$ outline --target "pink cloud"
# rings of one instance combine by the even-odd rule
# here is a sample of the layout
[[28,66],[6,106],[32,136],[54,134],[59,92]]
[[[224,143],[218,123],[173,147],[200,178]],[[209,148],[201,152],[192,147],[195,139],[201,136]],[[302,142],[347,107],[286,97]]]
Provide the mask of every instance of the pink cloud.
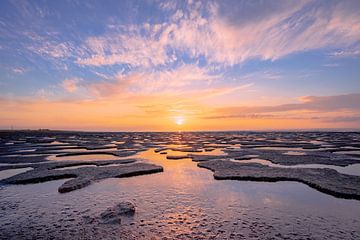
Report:
[[[177,59],[175,52],[181,51],[194,58],[205,56],[207,63],[216,63],[230,65],[241,63],[252,58],[258,58],[266,60],[275,60],[295,52],[305,51],[322,48],[344,48],[357,42],[360,37],[360,20],[356,14],[346,2],[339,2],[330,6],[323,6],[310,1],[298,1],[293,4],[285,4],[280,8],[266,14],[266,18],[238,23],[230,20],[221,15],[219,8],[216,4],[209,4],[205,8],[199,4],[191,4],[183,11],[179,10],[174,12],[167,21],[159,24],[150,24],[113,27],[110,32],[102,36],[89,38],[84,47],[88,49],[87,57],[82,56],[78,58],[77,63],[83,65],[92,65],[96,66],[118,64],[129,64],[133,66],[150,67],[169,64]],[[203,10],[207,13],[206,18]]]
[[[86,42],[86,47],[88,51],[88,57],[79,57],[77,63],[81,65],[92,65],[97,66],[119,64],[128,64],[132,66],[139,66],[148,67],[156,65],[161,65],[171,61],[171,56],[166,55],[166,50],[163,44],[152,36],[157,33],[158,25],[149,26],[148,24],[144,26],[132,26],[125,28],[121,28],[121,33],[111,33],[107,35],[98,37],[91,37]],[[141,30],[147,30],[147,36],[141,36]]]
[[130,93],[143,94],[154,93],[158,94],[170,91],[174,93],[184,90],[188,90],[187,87],[199,85],[206,85],[220,77],[219,75],[213,75],[209,73],[208,69],[204,68],[200,68],[195,65],[183,65],[177,68],[169,70],[147,71],[143,71],[127,73],[126,74],[122,73],[117,74],[112,81],[106,80],[96,83],[88,84],[87,88],[97,96],[105,96]]
[[360,19],[353,14],[345,14],[349,11],[340,3],[331,9],[313,6],[309,11],[304,11],[308,4],[307,2],[297,2],[297,3],[260,21],[249,22],[238,25],[230,23],[216,12],[208,19],[206,24],[202,25],[197,23],[200,19],[189,21],[185,20],[180,24],[179,29],[182,34],[174,34],[174,41],[179,46],[186,47],[189,51],[193,51],[197,55],[205,55],[210,62],[225,63],[231,65],[239,63],[251,58],[260,58],[266,60],[275,60],[292,53],[296,52],[329,47],[342,47],[350,45],[357,41],[360,37]]
[[70,93],[71,93],[75,92],[78,88],[78,83],[82,80],[79,78],[72,78],[70,79],[66,79],[62,81],[61,85],[63,88],[65,90]]
[[334,114],[338,117],[344,114],[352,116],[359,113],[360,109],[360,93],[355,93],[353,94],[349,94],[330,96],[307,96],[299,98],[301,103],[266,106],[238,106],[219,108],[214,110],[214,113],[205,118],[243,118],[247,116],[266,116],[270,114],[284,118],[284,114],[289,117],[294,118],[300,116],[305,117],[309,114],[313,116],[321,117],[321,115]]
[[71,55],[73,51],[73,47],[68,43],[62,42],[64,43],[56,43],[49,41],[44,40],[46,41],[42,41],[37,45],[29,46],[28,49],[40,55],[43,55],[48,56],[54,58],[65,58],[71,56]]

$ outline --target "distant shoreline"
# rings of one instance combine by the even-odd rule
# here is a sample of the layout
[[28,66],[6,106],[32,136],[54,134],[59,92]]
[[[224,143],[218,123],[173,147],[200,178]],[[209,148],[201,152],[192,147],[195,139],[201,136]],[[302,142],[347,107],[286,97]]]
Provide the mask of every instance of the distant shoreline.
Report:
[[142,133],[146,132],[153,133],[167,133],[172,132],[176,133],[181,132],[187,133],[185,132],[210,132],[208,133],[215,132],[220,132],[218,133],[227,132],[240,132],[244,133],[249,132],[260,132],[258,133],[265,132],[307,132],[360,132],[360,127],[359,129],[345,128],[340,128],[329,129],[325,128],[323,129],[275,129],[253,130],[198,130],[200,131],[193,130],[177,131],[179,130],[169,131],[132,131],[130,130],[126,131],[122,130],[118,131],[112,131],[90,130],[72,130],[50,129],[0,129],[0,133],[17,132],[35,132],[37,133],[42,132],[44,133],[49,132],[53,133],[54,132],[65,132],[63,133],[69,132],[92,133],[132,133],[130,132],[137,133]]

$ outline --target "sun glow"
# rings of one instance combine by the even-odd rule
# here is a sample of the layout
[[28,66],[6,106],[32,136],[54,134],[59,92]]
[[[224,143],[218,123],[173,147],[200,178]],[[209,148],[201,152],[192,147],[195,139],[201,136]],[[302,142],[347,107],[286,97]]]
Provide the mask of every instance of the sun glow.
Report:
[[175,118],[175,123],[178,125],[183,125],[184,123],[184,118],[180,116],[176,117]]

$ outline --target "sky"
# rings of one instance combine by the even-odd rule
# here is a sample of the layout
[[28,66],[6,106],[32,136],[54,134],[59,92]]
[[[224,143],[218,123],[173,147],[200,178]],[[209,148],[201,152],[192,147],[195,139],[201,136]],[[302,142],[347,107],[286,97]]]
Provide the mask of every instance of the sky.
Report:
[[0,129],[35,129],[42,128],[72,130],[121,131],[254,130],[307,129],[332,128],[360,128],[360,1],[265,0],[179,1],[135,0],[69,1],[43,1],[2,0],[0,4]]

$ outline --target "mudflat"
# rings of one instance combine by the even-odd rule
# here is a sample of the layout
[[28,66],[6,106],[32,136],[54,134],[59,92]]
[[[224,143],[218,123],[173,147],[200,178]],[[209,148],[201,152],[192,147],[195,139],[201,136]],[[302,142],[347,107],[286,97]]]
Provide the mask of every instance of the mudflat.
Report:
[[360,238],[359,224],[360,202],[360,133],[356,132],[179,132],[150,133],[69,132],[63,131],[5,131],[0,133],[0,207],[3,213],[0,217],[0,238],[9,239],[60,238],[85,239],[231,239],[288,238],[295,239],[355,239]]

